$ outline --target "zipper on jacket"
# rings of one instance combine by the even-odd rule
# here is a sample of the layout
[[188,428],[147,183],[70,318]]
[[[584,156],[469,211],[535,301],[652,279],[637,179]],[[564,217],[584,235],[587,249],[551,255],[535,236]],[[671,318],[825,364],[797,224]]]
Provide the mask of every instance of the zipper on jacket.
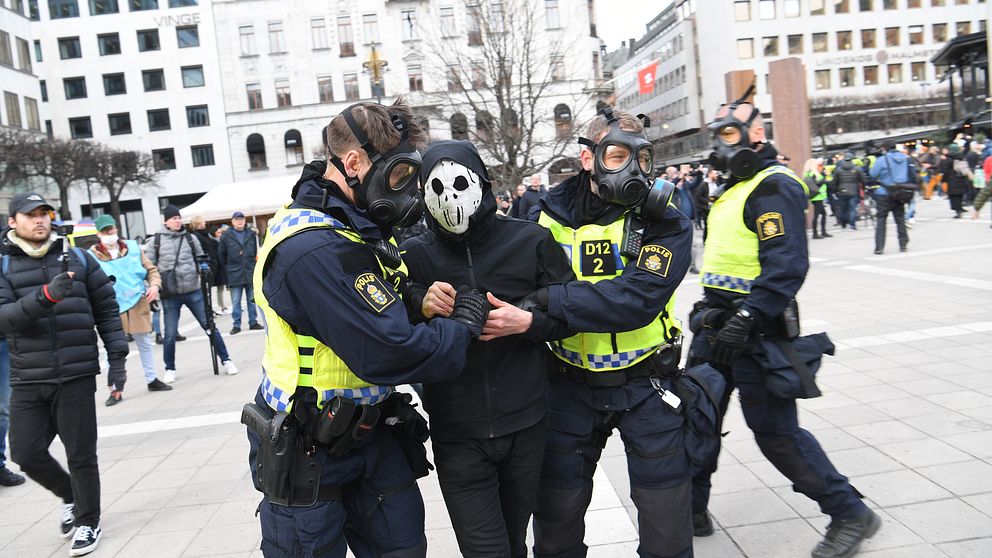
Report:
[[[490,381],[490,374],[491,370],[487,367],[484,374],[484,383],[486,407],[486,415],[488,431],[488,436],[491,440],[494,436],[492,389]],[[474,289],[478,289],[474,269],[474,265],[470,247],[467,241],[465,244],[465,250],[468,266],[470,283],[470,287]],[[479,347],[486,353],[488,353],[488,346],[482,345]],[[483,356],[488,357],[488,354]],[[486,362],[489,362],[487,357]]]
[[[58,380],[58,384],[62,382],[62,376],[60,368],[59,353],[58,338],[56,330],[56,308],[54,305],[49,311],[50,328],[49,326],[52,348],[52,354],[55,356],[54,361],[55,375]],[[44,282],[46,286],[50,281],[47,264],[44,257],[41,260]]]

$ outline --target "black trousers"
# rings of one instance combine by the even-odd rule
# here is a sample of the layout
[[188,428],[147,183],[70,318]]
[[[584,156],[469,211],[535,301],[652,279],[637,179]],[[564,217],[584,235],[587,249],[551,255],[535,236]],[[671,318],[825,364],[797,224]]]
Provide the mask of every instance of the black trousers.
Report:
[[498,558],[527,556],[526,536],[528,524],[537,503],[537,496],[546,440],[546,428],[543,422],[511,434],[491,439],[432,440],[432,444],[440,486],[462,555],[469,558],[487,557]]
[[885,245],[887,217],[891,213],[896,225],[900,247],[904,247],[908,244],[909,239],[904,220],[905,212],[905,204],[894,201],[891,197],[887,196],[876,196],[875,199],[877,208],[876,213],[875,246],[876,250],[883,250]]
[[[819,222],[822,233],[826,235],[826,228],[827,216],[824,204],[824,200],[817,200],[812,202],[814,210],[813,216],[812,227],[813,234],[817,236],[817,226]],[[835,215],[838,213],[834,210]]]
[[[59,384],[16,384],[12,386],[9,431],[11,458],[30,478],[50,491],[67,503],[75,503],[75,525],[96,527],[100,519],[100,484],[97,454],[97,426],[94,394],[96,390],[95,375]],[[65,446],[69,473],[65,471],[49,452],[49,447],[57,434]]]
[[957,212],[963,212],[963,206],[964,194],[948,194],[951,210]]

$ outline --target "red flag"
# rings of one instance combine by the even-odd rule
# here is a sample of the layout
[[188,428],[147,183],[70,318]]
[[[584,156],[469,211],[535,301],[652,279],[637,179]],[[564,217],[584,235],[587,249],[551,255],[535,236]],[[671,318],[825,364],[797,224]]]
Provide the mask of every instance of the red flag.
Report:
[[638,72],[639,93],[643,95],[649,94],[653,91],[656,78],[656,72],[658,63],[656,60]]

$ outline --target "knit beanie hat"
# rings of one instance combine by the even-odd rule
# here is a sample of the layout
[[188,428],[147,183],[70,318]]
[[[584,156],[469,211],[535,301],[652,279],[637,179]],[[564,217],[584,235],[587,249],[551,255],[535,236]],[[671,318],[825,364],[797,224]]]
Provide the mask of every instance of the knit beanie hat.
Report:
[[173,205],[168,205],[163,211],[164,219],[166,221],[172,218],[180,215],[180,210]]

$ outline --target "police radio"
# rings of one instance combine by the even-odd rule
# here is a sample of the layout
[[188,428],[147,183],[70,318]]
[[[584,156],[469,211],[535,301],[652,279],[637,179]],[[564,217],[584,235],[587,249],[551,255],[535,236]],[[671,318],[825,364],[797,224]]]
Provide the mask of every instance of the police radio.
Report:
[[621,255],[629,260],[638,258],[643,244],[644,230],[645,224],[642,218],[635,211],[629,211],[626,216],[623,229],[623,236],[620,248]]

